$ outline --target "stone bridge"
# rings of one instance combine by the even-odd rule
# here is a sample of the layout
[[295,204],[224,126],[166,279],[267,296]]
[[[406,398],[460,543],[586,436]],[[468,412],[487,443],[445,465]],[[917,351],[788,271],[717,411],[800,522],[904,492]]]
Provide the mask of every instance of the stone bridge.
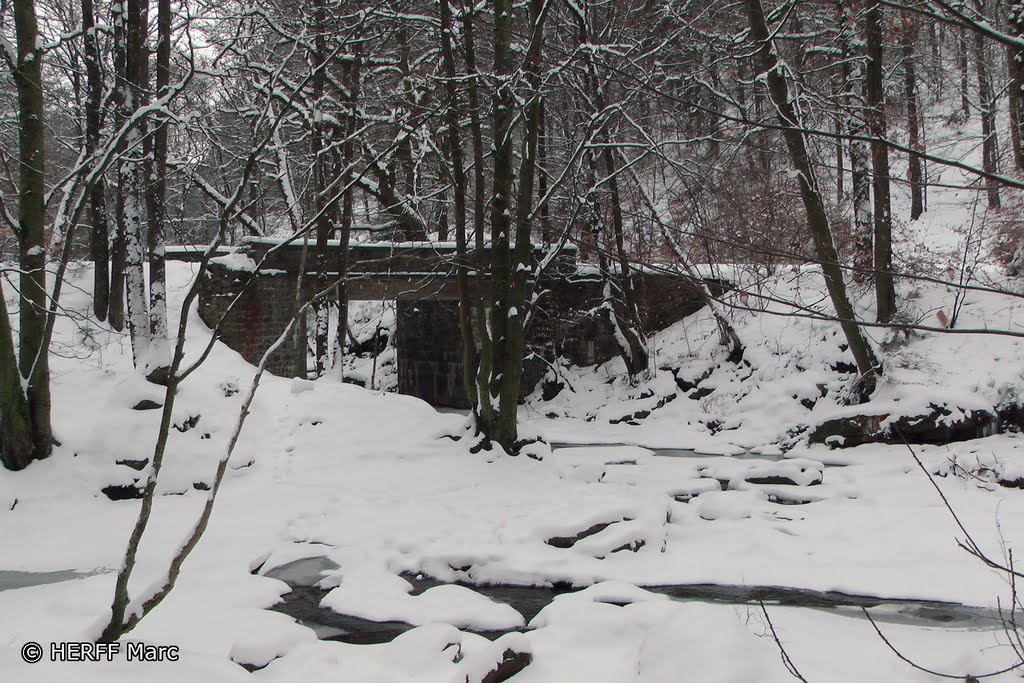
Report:
[[[458,291],[454,273],[455,243],[399,242],[350,245],[346,286],[349,300],[397,300],[395,340],[400,393],[414,395],[438,406],[467,407],[462,381],[462,353],[457,314]],[[312,244],[303,256],[303,244],[265,238],[248,238],[238,247],[226,249],[212,261],[199,293],[199,314],[207,325],[216,326],[235,297],[241,297],[221,326],[221,340],[251,363],[257,364],[291,319],[302,272],[302,298],[315,295],[318,278]],[[543,376],[549,362],[559,355],[580,366],[612,360],[618,352],[611,324],[601,307],[603,285],[594,270],[577,264],[575,247],[565,247],[547,266],[539,284],[545,292],[539,300],[527,338],[527,356],[524,360],[524,393],[533,389]],[[706,302],[702,288],[688,276],[638,271],[634,280],[642,324],[647,332],[658,331],[700,309]],[[306,350],[284,345],[268,361],[268,371],[283,376],[307,376]],[[336,240],[328,243],[327,280],[337,279],[341,247]],[[196,261],[202,251],[187,247],[168,248],[168,259]],[[473,284],[486,287],[486,281]]]

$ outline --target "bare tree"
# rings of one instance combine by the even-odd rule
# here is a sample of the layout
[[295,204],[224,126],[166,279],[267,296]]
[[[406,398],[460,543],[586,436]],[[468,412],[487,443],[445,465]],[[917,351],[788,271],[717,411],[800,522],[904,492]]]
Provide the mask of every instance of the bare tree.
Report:
[[778,58],[760,0],[745,0],[750,29],[750,39],[754,42],[757,62],[765,75],[765,82],[782,128],[791,161],[799,176],[800,191],[807,215],[808,223],[821,264],[827,289],[860,373],[859,395],[865,399],[874,392],[880,365],[867,339],[858,325],[855,313],[847,295],[844,280],[823,199],[808,152],[802,123],[785,77],[786,67]]

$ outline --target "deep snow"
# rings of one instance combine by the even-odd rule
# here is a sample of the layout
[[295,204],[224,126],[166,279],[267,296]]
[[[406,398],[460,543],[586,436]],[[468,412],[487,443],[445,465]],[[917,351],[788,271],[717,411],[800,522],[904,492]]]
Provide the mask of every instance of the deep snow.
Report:
[[[1011,598],[1007,579],[956,547],[961,531],[905,447],[875,445],[840,451],[806,444],[803,428],[855,409],[840,405],[850,378],[832,367],[846,357],[835,325],[759,312],[736,313],[734,322],[747,347],[743,365],[726,363],[710,316],[702,312],[654,336],[656,376],[631,387],[617,361],[593,368],[558,368],[564,390],[551,402],[532,398],[521,411],[524,428],[562,445],[538,459],[470,452],[444,435],[459,433],[464,418],[382,390],[393,386],[391,350],[375,370],[364,359],[349,364],[348,373],[376,388],[265,377],[234,457],[209,528],[169,598],[128,637],[181,647],[181,661],[152,664],[109,662],[24,664],[19,653],[24,643],[82,640],[104,619],[138,501],[108,501],[103,486],[132,483],[141,473],[122,463],[150,457],[160,412],[131,410],[143,398],[162,401],[161,392],[132,371],[128,340],[88,317],[90,271],[83,265],[72,271],[53,362],[55,432],[61,443],[52,457],[16,474],[0,469],[0,589],[5,572],[80,571],[80,578],[0,591],[0,681],[425,681],[477,683],[507,648],[532,652],[533,662],[515,681],[790,681],[759,607],[672,601],[641,586],[684,582],[788,586],[891,597],[939,599],[993,608]],[[152,581],[198,515],[201,487],[212,479],[254,369],[219,344],[207,362],[181,389],[154,515],[131,588],[138,593]],[[870,409],[911,414],[937,400],[965,409],[992,408],[1021,392],[1024,344],[1011,337],[871,332],[885,352],[886,378]],[[916,450],[966,528],[997,560],[1024,541],[1024,493],[996,483],[1024,475],[1024,438],[1009,434]],[[889,651],[867,622],[846,613],[768,605],[769,614],[792,660],[810,681],[925,681],[937,679],[910,668]],[[289,587],[263,573],[303,557],[327,557],[340,568],[324,573],[325,607],[372,619],[396,619],[420,625],[387,645],[355,645],[317,640],[314,631],[269,608]],[[954,674],[979,674],[1016,660],[1000,624],[968,629],[918,623],[883,623],[885,635],[915,661]],[[956,263],[973,190],[937,194],[925,219],[903,229],[901,263]],[[444,586],[414,596],[402,572],[467,583],[566,584],[589,588],[557,598],[520,632],[492,643],[464,629],[522,628],[523,616],[464,587]],[[961,311],[961,326],[1014,328],[1024,313],[1021,298],[971,292]],[[820,275],[809,266],[757,277],[760,289],[808,303],[821,301]],[[901,286],[902,314],[931,322],[939,310],[952,313],[953,289],[920,282]],[[359,341],[394,322],[389,309],[354,309]],[[174,316],[195,266],[169,265],[169,305]],[[192,310],[187,347],[196,354],[210,334]],[[691,400],[675,381],[706,375],[700,386],[715,391]],[[1000,270],[983,264],[972,270],[974,281],[1004,283]],[[697,449],[701,457],[658,457],[652,449]],[[870,315],[870,291],[854,287],[859,305]],[[738,267],[730,276],[758,291]],[[646,411],[634,424],[610,422]],[[794,484],[762,483],[784,475]]]

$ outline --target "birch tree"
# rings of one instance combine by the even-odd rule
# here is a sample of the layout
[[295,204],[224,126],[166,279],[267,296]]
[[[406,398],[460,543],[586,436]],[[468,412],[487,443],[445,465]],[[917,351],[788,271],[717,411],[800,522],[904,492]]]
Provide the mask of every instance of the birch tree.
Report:
[[[121,198],[121,214],[125,243],[125,290],[127,297],[127,325],[130,336],[134,366],[148,372],[150,341],[151,337],[144,267],[145,255],[143,188],[143,157],[144,119],[130,126],[119,168],[119,190]],[[117,81],[121,91],[122,121],[130,122],[143,105],[148,69],[148,0],[127,0],[127,12],[125,27],[125,51],[124,68]]]

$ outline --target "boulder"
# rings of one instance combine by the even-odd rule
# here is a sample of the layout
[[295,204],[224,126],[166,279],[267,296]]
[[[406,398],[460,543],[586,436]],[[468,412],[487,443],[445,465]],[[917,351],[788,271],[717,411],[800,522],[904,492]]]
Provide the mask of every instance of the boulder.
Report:
[[854,415],[826,420],[812,429],[809,438],[811,443],[824,443],[836,447],[850,447],[868,443],[901,443],[905,440],[914,444],[943,444],[987,436],[998,432],[998,417],[988,410],[974,409],[964,409],[931,403],[928,413],[917,415],[904,415],[891,419],[889,412],[870,415]]
[[140,499],[143,497],[144,488],[139,486],[137,482],[134,484],[112,484],[102,488],[101,491],[107,498],[113,501]]
[[510,648],[505,650],[500,661],[496,663],[495,667],[485,674],[480,683],[502,683],[508,680],[526,668],[532,661],[532,655],[527,652],[518,652]]
[[559,549],[567,549],[572,547],[578,542],[588,537],[596,534],[612,525],[614,522],[604,522],[595,524],[581,531],[573,536],[557,536],[549,538],[545,542],[546,544]]

